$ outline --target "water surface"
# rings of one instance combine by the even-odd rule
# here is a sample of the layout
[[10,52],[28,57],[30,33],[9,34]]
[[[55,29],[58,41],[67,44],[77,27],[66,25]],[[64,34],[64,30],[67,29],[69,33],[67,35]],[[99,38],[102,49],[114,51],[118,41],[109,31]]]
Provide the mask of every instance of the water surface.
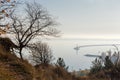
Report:
[[[80,48],[80,49],[77,54],[76,51],[75,52],[74,47],[76,47],[76,45],[82,46],[85,45],[91,45],[106,44],[119,44],[120,42],[120,40],[108,40],[102,39],[104,40],[100,39],[101,40],[97,39],[51,39],[53,40],[48,40],[45,42],[49,43],[50,46],[53,51],[53,54],[56,59],[59,57],[65,58],[64,59],[66,63],[66,65],[68,65],[70,70],[88,69],[89,69],[92,64],[91,62],[96,58],[89,57],[83,56],[86,54],[93,54],[97,55],[96,54],[100,55],[103,51],[104,52],[111,50],[115,50],[117,49],[113,46],[100,46],[88,47]],[[119,49],[119,46],[118,47]]]

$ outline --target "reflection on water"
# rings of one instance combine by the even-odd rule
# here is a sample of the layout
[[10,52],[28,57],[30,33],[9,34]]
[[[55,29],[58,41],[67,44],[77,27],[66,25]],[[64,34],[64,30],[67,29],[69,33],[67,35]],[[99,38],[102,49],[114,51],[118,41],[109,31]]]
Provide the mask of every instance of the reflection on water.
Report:
[[[69,65],[71,71],[72,70],[87,69],[85,68],[89,69],[91,65],[91,60],[92,62],[95,58],[83,56],[86,54],[91,54],[95,55],[93,54],[97,55],[95,54],[99,55],[102,53],[100,52],[105,52],[109,50],[115,50],[115,47],[111,46],[103,46],[87,47],[81,48],[78,52],[77,54],[76,51],[74,49],[75,46],[77,45],[81,46],[86,45],[90,45],[105,44],[119,44],[120,42],[120,40],[103,40],[87,39],[55,39],[46,41],[48,44],[49,42],[49,44],[53,51],[53,53],[56,59],[59,57],[65,58],[64,59],[67,65]],[[118,47],[119,49],[119,46]]]

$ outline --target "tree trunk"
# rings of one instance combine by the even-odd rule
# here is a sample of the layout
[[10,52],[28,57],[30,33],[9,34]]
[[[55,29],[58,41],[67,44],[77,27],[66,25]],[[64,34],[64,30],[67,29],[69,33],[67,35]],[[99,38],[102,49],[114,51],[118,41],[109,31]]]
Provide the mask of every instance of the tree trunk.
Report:
[[21,47],[19,52],[21,60],[23,60],[22,52],[22,48]]

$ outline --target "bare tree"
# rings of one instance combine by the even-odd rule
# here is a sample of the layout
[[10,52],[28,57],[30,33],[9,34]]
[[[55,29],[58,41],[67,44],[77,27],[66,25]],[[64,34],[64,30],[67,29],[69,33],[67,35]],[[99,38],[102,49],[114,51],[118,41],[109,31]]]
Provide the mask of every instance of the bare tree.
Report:
[[43,37],[41,36],[58,36],[59,31],[55,28],[55,22],[45,9],[39,4],[35,2],[31,4],[30,3],[26,3],[26,6],[24,16],[21,16],[20,18],[13,16],[11,16],[13,20],[13,22],[10,32],[11,33],[15,34],[16,36],[17,46],[18,44],[20,57],[23,61],[22,52],[23,48],[27,47],[30,42],[30,41],[34,40],[35,37],[39,36]]
[[32,53],[31,57],[30,57],[35,64],[48,64],[53,60],[54,60],[51,49],[49,47],[46,43],[36,42],[38,43],[32,44],[30,46],[31,49],[30,49]]

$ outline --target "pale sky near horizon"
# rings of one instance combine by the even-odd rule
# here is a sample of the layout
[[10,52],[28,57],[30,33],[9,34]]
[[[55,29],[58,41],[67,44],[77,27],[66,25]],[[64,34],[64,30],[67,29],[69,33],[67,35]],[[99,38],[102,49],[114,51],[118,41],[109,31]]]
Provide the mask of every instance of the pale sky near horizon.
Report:
[[[104,39],[120,39],[120,0],[35,0],[35,1],[40,3],[40,4],[46,8],[47,8],[48,12],[56,18],[56,21],[60,23],[60,25],[58,25],[58,29],[64,34],[61,35],[65,38],[87,38]],[[30,0],[28,1],[32,1],[34,0]]]
[[[20,0],[23,1],[27,1],[31,2],[35,1],[39,3],[44,7],[45,7],[50,14],[55,17],[55,19],[60,25],[58,23],[58,29],[61,30],[62,35],[58,40],[54,40],[46,41],[51,47],[53,51],[53,53],[56,59],[58,58],[56,57],[62,57],[65,61],[70,67],[71,70],[76,69],[74,70],[84,69],[90,67],[91,61],[95,60],[94,59],[85,57],[84,54],[97,54],[100,52],[98,51],[103,52],[110,49],[114,49],[110,47],[103,47],[88,48],[82,49],[80,50],[78,55],[75,55],[75,52],[73,48],[76,47],[76,44],[81,45],[87,45],[106,44],[115,44],[119,43],[120,39],[120,0]],[[101,39],[99,40],[92,40],[93,39]],[[71,40],[71,39],[75,39],[76,40]],[[115,39],[119,39],[118,41]],[[66,39],[66,40],[62,40],[64,39]],[[91,40],[87,40],[90,39],[92,39]]]

